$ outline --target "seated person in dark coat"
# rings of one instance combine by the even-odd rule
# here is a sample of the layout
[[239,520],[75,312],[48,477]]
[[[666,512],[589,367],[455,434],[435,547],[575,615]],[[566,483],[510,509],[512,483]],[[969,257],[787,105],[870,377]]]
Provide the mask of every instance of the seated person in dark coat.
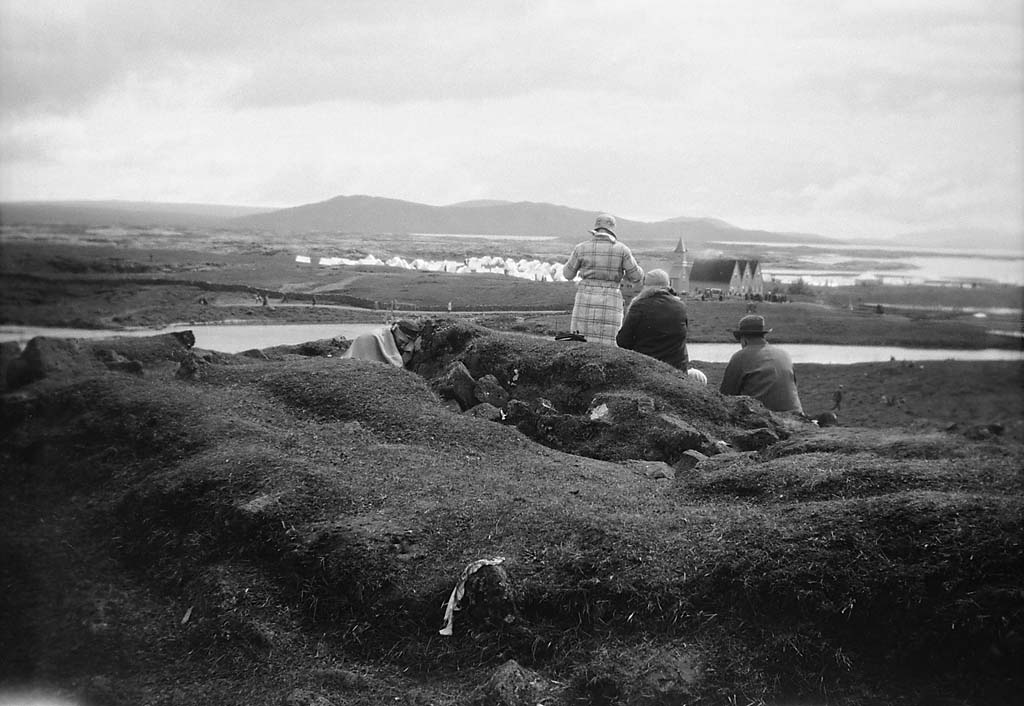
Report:
[[768,344],[765,337],[772,329],[765,329],[765,318],[758,315],[746,315],[740,321],[738,329],[733,332],[734,336],[740,343],[742,349],[733,354],[726,368],[720,388],[720,393],[728,395],[745,395],[758,399],[769,411],[803,413],[797,389],[796,378],[792,361],[788,353],[782,349]]
[[662,361],[686,372],[693,379],[706,385],[706,377],[701,371],[690,368],[686,343],[688,320],[686,307],[669,286],[669,276],[663,269],[653,269],[644,276],[644,288],[632,300],[616,338],[617,345],[621,348],[634,350]]

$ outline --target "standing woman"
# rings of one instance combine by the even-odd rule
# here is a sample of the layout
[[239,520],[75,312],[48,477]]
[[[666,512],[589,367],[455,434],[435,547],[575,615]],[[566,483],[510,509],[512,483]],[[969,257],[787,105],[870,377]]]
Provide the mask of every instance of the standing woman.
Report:
[[573,280],[578,273],[581,278],[576,294],[570,327],[571,332],[582,334],[588,341],[615,346],[617,333],[622,323],[623,315],[623,300],[619,285],[624,280],[637,285],[643,280],[643,272],[627,246],[617,241],[615,233],[616,222],[613,216],[602,213],[596,220],[591,239],[576,245],[564,267],[564,275],[567,280]]

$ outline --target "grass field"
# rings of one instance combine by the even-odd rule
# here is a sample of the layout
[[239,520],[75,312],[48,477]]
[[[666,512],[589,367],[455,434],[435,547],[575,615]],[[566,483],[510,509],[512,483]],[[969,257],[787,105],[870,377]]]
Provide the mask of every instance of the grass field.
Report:
[[[313,302],[356,305],[364,314],[336,311],[339,321],[373,321],[394,302],[401,311],[446,311],[450,302],[453,312],[514,310],[563,312],[556,314],[487,318],[489,324],[548,334],[566,328],[576,290],[572,283],[543,283],[490,274],[452,275],[377,267],[320,267],[295,264],[292,254],[275,248],[242,252],[207,252],[184,250],[143,250],[104,246],[5,244],[2,259],[4,277],[0,285],[0,322],[96,328],[241,318],[318,322],[329,321],[332,314],[316,307],[268,308],[253,305],[256,293],[267,292],[272,304]],[[1018,339],[989,334],[990,330],[1020,334],[1021,288],[1006,287],[969,290],[933,287],[857,288],[855,292],[823,290],[796,297],[790,304],[757,303],[757,311],[767,317],[779,343],[867,344],[957,348],[1020,347]],[[730,299],[723,302],[688,300],[691,340],[697,342],[729,342],[734,323],[747,312],[748,302]],[[931,302],[932,310],[876,309],[856,304],[877,299],[892,305]],[[970,307],[1003,308],[1008,312],[981,319],[964,310]],[[204,295],[210,307],[199,304]]]

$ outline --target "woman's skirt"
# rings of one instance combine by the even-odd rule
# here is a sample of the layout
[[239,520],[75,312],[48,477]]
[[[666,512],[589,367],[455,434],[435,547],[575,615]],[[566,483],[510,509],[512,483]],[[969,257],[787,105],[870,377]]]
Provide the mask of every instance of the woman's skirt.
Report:
[[616,345],[616,335],[621,327],[623,318],[623,299],[618,283],[590,280],[581,280],[578,285],[569,331],[582,334],[588,341],[612,346]]

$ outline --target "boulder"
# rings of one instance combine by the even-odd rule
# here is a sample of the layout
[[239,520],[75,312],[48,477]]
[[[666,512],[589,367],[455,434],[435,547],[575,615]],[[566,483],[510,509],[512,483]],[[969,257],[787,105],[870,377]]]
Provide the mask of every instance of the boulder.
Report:
[[201,379],[204,374],[204,367],[209,364],[204,358],[191,351],[188,356],[181,361],[175,375],[179,379],[192,381]]
[[461,620],[465,620],[471,629],[499,629],[516,621],[517,611],[511,582],[505,567],[499,563],[482,566],[467,577],[465,584],[465,591],[461,605]]
[[468,701],[469,706],[535,706],[541,702],[549,688],[548,683],[535,672],[525,669],[514,660],[509,660],[496,669],[488,680],[470,694]]
[[441,398],[457,400],[462,410],[469,409],[476,405],[478,401],[475,396],[476,382],[464,364],[460,361],[454,361],[446,370],[442,376],[432,385]]
[[7,389],[15,389],[44,378],[92,373],[108,369],[140,374],[145,364],[182,361],[190,354],[194,338],[189,331],[145,337],[123,337],[104,339],[81,339],[38,337],[31,339],[19,356],[8,364],[6,374]]
[[695,702],[695,686],[699,683],[702,671],[696,658],[690,654],[671,650],[654,654],[645,664],[645,669],[627,684],[627,702],[634,703],[632,697],[642,698],[646,703],[667,704],[683,704]]
[[462,409],[458,401],[453,398],[449,399],[441,399],[441,406],[456,414],[462,413]]
[[759,428],[750,430],[738,432],[731,437],[731,446],[742,451],[759,451],[780,441],[779,437],[775,432],[768,428]]
[[657,417],[671,427],[677,436],[683,436],[686,440],[686,444],[689,448],[696,449],[709,442],[707,437],[679,416],[669,413],[660,413]]
[[684,452],[681,456],[675,463],[673,467],[678,472],[685,472],[693,469],[703,461],[707,460],[708,456],[696,450],[692,449]]
[[700,448],[701,453],[708,457],[724,454],[734,453],[737,451],[729,444],[722,440],[712,440]]
[[621,464],[636,473],[652,480],[674,480],[675,476],[675,471],[673,467],[662,461],[627,460]]
[[72,373],[85,367],[93,367],[94,360],[83,352],[82,342],[78,339],[67,339],[43,337],[35,337],[30,340],[18,358],[8,366],[7,384],[9,389],[14,389],[49,376],[64,373]]
[[[994,423],[973,425],[967,428],[963,432],[964,436],[972,440],[985,440],[1000,435],[1004,432],[1005,428],[1003,424],[996,422]],[[952,425],[954,429],[957,425]]]
[[249,349],[240,353],[242,356],[259,360],[271,360],[267,353],[260,349]]
[[598,419],[614,425],[629,423],[640,417],[648,416],[655,411],[655,404],[653,399],[646,395],[628,392],[620,393],[601,393],[594,395],[589,406],[588,414],[591,419]]
[[509,395],[501,385],[497,378],[491,374],[487,374],[477,379],[474,389],[474,398],[481,403],[487,403],[497,408],[504,407],[509,399]]
[[482,402],[463,413],[466,415],[491,421],[502,421],[502,410],[487,402]]

